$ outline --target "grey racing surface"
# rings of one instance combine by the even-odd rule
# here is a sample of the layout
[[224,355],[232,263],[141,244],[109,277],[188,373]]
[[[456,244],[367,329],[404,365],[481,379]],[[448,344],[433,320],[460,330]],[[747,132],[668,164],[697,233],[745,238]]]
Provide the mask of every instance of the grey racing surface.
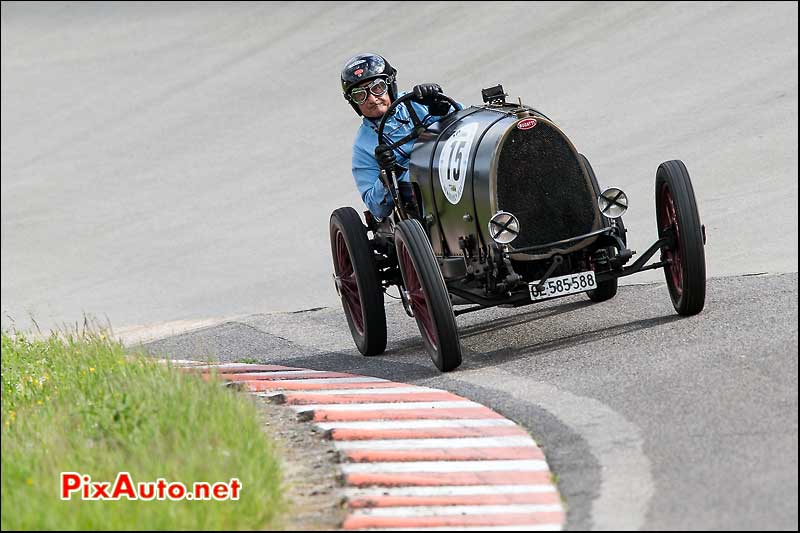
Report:
[[[154,353],[190,358],[251,359],[367,374],[447,389],[484,403],[529,428],[544,448],[566,502],[570,529],[797,529],[797,126],[797,3],[445,3],[2,2],[2,326],[50,328],[83,320],[83,312],[107,319],[117,328],[162,330],[146,347]],[[673,313],[661,271],[626,277],[616,299],[592,306],[583,294],[518,309],[495,309],[458,317],[465,363],[453,373],[439,375],[424,352],[416,325],[387,297],[390,344],[386,355],[368,359],[356,353],[332,282],[328,222],[332,210],[348,205],[363,209],[350,172],[350,148],[359,120],[341,96],[338,78],[345,59],[361,51],[381,52],[398,68],[400,90],[434,81],[459,102],[479,103],[480,89],[496,84],[551,117],[591,161],[601,186],[618,186],[627,192],[631,207],[625,219],[630,247],[642,253],[655,239],[654,171],[663,160],[682,159],[690,172],[707,236],[708,297],[704,312],[684,320]],[[179,324],[190,332],[164,336],[165,324]]]

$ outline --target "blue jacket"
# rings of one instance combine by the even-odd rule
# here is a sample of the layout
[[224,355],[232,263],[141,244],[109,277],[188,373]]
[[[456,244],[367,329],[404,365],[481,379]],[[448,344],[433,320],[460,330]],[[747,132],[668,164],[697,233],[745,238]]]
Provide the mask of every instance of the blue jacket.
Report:
[[[393,199],[380,180],[380,169],[374,154],[374,149],[378,144],[377,131],[381,119],[372,119],[364,117],[355,138],[352,155],[352,171],[357,187],[366,206],[377,217],[384,218],[392,213]],[[384,137],[388,137],[392,143],[411,133],[413,127],[407,107],[401,104],[396,109],[394,115],[388,118],[384,130]],[[407,169],[411,152],[415,141],[413,140],[395,150],[397,164]],[[416,102],[411,102],[418,116],[427,127],[437,121],[442,117],[429,115],[428,108]],[[409,181],[409,174],[407,170],[397,179],[401,181]]]

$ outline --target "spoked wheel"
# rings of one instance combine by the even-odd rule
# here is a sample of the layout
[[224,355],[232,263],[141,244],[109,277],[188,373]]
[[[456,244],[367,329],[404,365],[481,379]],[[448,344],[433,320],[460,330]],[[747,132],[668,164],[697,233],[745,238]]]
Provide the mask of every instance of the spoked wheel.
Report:
[[439,267],[425,232],[418,220],[409,219],[400,222],[395,229],[395,246],[409,306],[415,318],[423,338],[423,342],[437,368],[444,372],[457,368],[462,362],[461,348],[451,301]]
[[656,176],[656,210],[659,238],[666,236],[671,237],[671,243],[662,247],[662,260],[668,263],[664,268],[666,281],[673,305],[678,314],[687,316],[699,313],[704,308],[706,277],[703,232],[689,173],[681,160],[673,160],[662,163],[658,168]]
[[[602,302],[612,298],[617,294],[618,288],[618,278],[615,278],[597,283],[597,288],[593,290],[586,292],[587,297],[593,302]],[[599,195],[601,191],[596,176],[590,163],[584,154],[579,154],[586,167],[595,188],[595,194]],[[625,232],[621,217],[615,221],[621,231],[623,242],[625,242]],[[614,251],[614,248],[609,248],[606,250],[610,257]]]
[[346,207],[335,210],[330,218],[330,234],[336,289],[341,297],[344,310],[353,339],[359,351],[364,355],[368,356],[380,354],[385,350],[387,338],[386,323],[382,289],[377,276],[377,271],[365,227],[354,209]]

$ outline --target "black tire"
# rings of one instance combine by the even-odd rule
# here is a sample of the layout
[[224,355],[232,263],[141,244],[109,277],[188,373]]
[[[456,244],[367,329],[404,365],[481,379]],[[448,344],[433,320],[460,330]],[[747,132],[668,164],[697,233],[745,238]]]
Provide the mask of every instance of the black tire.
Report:
[[348,206],[335,210],[331,215],[329,228],[337,291],[341,297],[344,310],[353,339],[359,351],[366,356],[378,355],[385,351],[387,339],[387,332],[383,293],[379,280],[373,254],[367,235],[367,229],[362,223],[356,211]]
[[703,233],[695,197],[689,174],[683,162],[679,160],[670,160],[659,165],[656,175],[656,213],[659,238],[671,233],[675,235],[675,246],[662,246],[662,259],[670,262],[664,267],[665,277],[673,305],[678,314],[687,316],[699,313],[704,307],[706,284],[706,274]]
[[[597,303],[606,301],[616,296],[618,289],[618,278],[612,279],[597,283],[597,288],[586,292],[587,297],[593,302]],[[579,154],[586,168],[595,189],[596,196],[599,196],[601,191],[596,176],[590,163],[584,154]],[[624,226],[621,218],[617,219],[619,227],[622,231],[623,241],[625,240],[625,233]],[[613,253],[614,248],[608,248],[607,251],[609,254]]]
[[609,300],[616,296],[618,289],[618,278],[613,278],[613,279],[597,282],[597,288],[586,292],[587,297],[593,302],[597,303]]
[[408,291],[409,306],[413,311],[426,348],[437,368],[444,373],[457,368],[462,362],[461,346],[451,300],[438,264],[425,231],[417,220],[409,219],[400,222],[396,227],[394,241],[404,285],[404,290]]

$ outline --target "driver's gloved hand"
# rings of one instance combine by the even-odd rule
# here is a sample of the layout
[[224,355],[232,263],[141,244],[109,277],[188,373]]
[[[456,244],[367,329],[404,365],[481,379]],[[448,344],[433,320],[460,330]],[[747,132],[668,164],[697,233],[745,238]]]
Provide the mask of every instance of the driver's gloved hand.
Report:
[[450,110],[451,106],[449,102],[445,100],[442,100],[428,106],[428,110],[430,115],[435,116],[443,116],[447,114]]
[[389,171],[393,170],[396,162],[396,157],[394,151],[384,144],[380,144],[376,146],[374,153],[380,168],[383,170]]
[[424,105],[429,106],[436,103],[438,95],[442,93],[442,88],[437,84],[420,84],[413,87],[414,100]]

